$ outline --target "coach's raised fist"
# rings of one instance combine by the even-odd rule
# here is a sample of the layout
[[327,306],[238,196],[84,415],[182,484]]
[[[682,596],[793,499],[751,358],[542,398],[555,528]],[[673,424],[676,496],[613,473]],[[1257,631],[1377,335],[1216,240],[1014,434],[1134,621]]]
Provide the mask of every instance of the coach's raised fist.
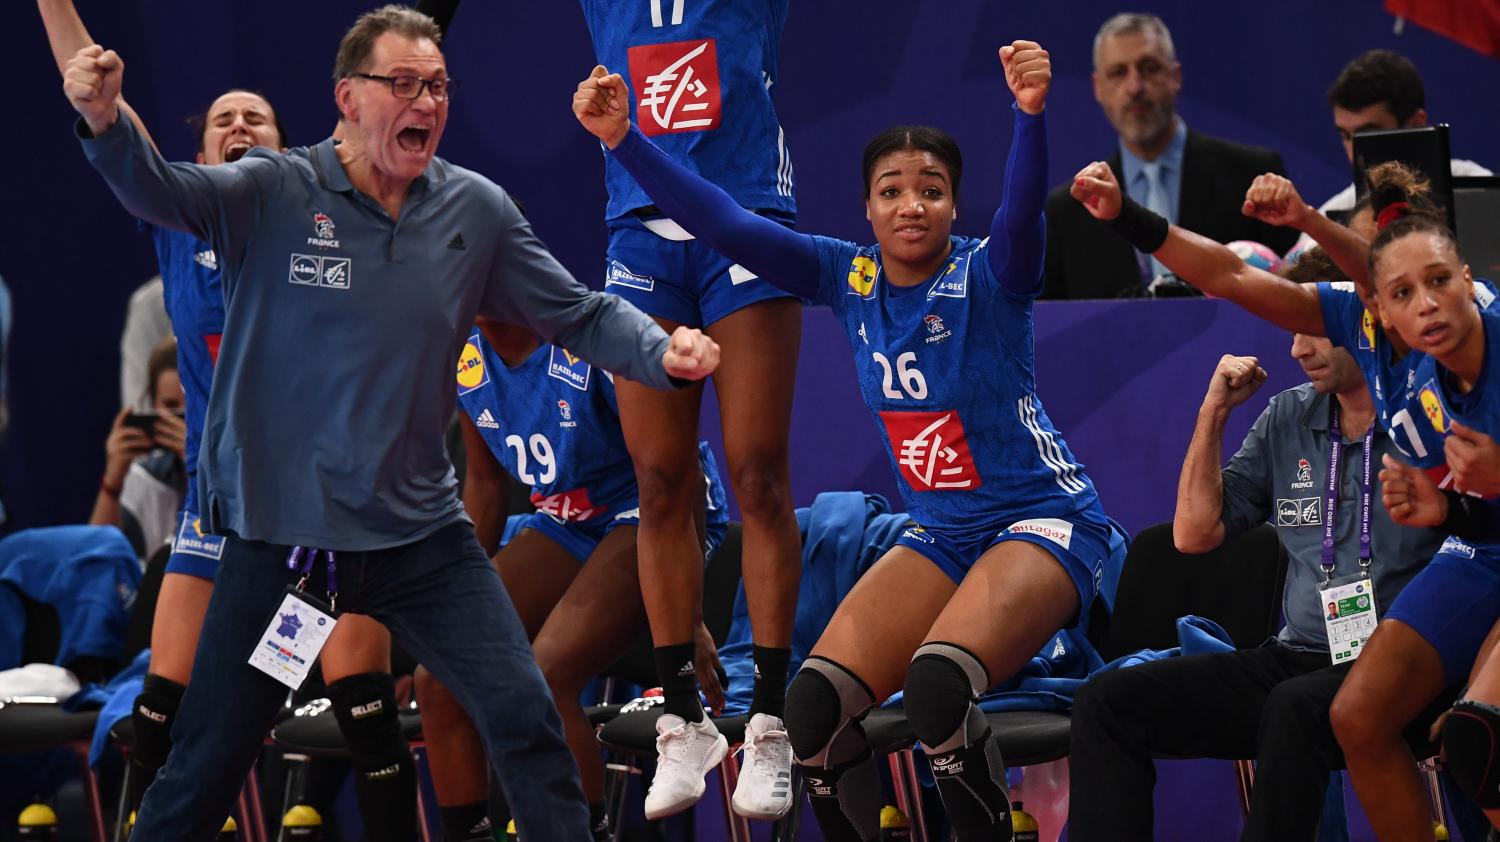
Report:
[[1049,53],[1036,42],[1025,40],[1016,40],[1012,44],[999,48],[999,55],[1005,74],[1007,84],[1014,95],[1020,109],[1029,114],[1039,114],[1043,111],[1052,76]]
[[670,376],[687,380],[701,380],[712,374],[719,364],[720,348],[714,340],[697,329],[680,326],[673,332],[668,348],[663,357],[664,368]]
[[604,143],[607,148],[613,149],[623,140],[629,130],[628,88],[619,74],[612,74],[602,65],[597,65],[588,77],[578,85],[573,101],[573,111],[581,124]]
[[94,44],[83,48],[69,61],[64,72],[64,91],[75,110],[82,116],[92,133],[97,136],[112,126],[118,117],[118,105],[123,75],[123,61],[115,52]]

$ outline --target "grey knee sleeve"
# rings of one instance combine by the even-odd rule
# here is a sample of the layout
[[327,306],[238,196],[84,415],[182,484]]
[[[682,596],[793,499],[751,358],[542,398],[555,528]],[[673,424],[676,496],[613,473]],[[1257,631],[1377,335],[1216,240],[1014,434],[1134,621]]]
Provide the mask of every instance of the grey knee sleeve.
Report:
[[921,646],[914,655],[904,688],[904,703],[909,723],[929,754],[943,753],[974,744],[988,733],[988,726],[983,714],[973,702],[990,684],[989,676],[981,662],[969,651],[954,644],[934,642]]
[[814,656],[806,659],[787,691],[784,718],[795,757],[803,765],[831,768],[857,760],[869,750],[858,721],[875,703],[872,693],[856,676],[832,660]]

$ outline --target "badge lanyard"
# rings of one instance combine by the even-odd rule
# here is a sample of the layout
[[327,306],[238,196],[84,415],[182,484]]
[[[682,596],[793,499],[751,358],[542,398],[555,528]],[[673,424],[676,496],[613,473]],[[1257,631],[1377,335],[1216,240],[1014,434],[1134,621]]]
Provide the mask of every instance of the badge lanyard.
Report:
[[304,591],[318,555],[318,549],[298,546],[291,549],[286,560],[286,568],[301,575],[295,586],[288,587],[283,599],[248,658],[250,665],[294,690],[298,689],[306,678],[336,624],[336,554],[330,550],[324,550],[327,562],[327,605]]
[[[294,546],[288,555],[286,564],[288,569],[298,572],[301,576],[294,589],[301,594],[311,574],[319,550],[315,548]],[[327,562],[326,591],[330,613],[336,613],[337,584],[336,579],[336,555],[334,550],[324,550]]]
[[[1335,537],[1343,443],[1338,403],[1332,400],[1329,429],[1330,447],[1328,475],[1324,504],[1324,530],[1321,565],[1325,585],[1331,580],[1336,566]],[[1373,485],[1372,458],[1375,424],[1371,424],[1364,437],[1360,502],[1360,521],[1359,562],[1362,575],[1367,576],[1372,560],[1371,535],[1372,489]]]

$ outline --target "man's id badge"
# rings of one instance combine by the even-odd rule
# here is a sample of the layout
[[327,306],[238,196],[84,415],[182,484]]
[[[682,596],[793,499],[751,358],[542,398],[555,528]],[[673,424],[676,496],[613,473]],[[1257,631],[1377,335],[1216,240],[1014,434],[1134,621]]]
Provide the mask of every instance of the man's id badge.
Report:
[[248,659],[249,664],[294,690],[300,688],[337,621],[314,598],[290,588],[283,601]]
[[1376,627],[1378,620],[1373,581],[1364,575],[1356,575],[1333,580],[1319,590],[1321,610],[1323,614],[1332,663],[1336,665],[1350,662],[1359,657],[1363,647]]

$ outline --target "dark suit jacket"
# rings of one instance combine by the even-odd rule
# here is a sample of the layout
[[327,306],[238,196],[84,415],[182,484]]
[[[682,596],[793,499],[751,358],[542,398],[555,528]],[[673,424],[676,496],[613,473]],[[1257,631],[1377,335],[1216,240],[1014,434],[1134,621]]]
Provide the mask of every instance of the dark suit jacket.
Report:
[[[1186,139],[1179,199],[1178,225],[1223,243],[1246,239],[1267,244],[1279,254],[1290,249],[1299,236],[1296,230],[1270,226],[1242,215],[1241,208],[1246,191],[1255,177],[1266,172],[1285,173],[1281,156],[1273,150],[1234,143],[1189,129]],[[1069,195],[1070,182],[1053,189],[1046,203],[1046,256],[1043,297],[1062,299],[1116,298],[1124,292],[1139,289],[1140,270],[1135,249],[1091,216],[1084,207]],[[1117,179],[1124,185],[1121,161],[1118,151],[1108,162]]]

